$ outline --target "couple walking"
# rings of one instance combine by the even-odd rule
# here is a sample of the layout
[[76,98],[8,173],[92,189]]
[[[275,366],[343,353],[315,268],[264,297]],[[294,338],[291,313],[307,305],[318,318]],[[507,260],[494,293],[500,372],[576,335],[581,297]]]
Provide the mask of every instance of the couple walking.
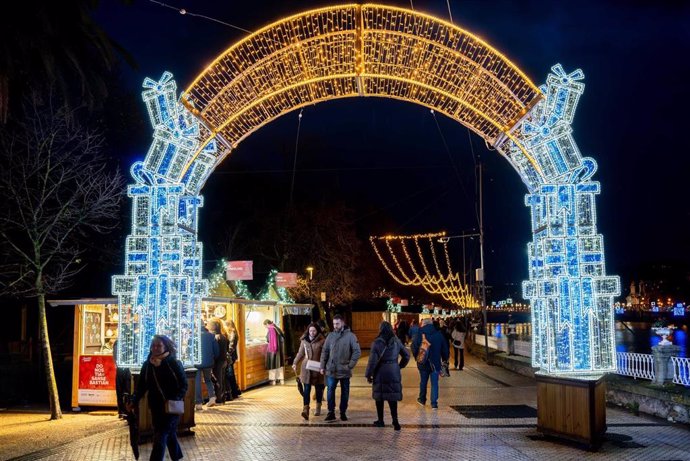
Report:
[[[302,418],[308,419],[311,388],[314,387],[316,400],[315,416],[320,416],[324,387],[328,385],[327,398],[328,413],[325,421],[335,421],[335,394],[336,386],[340,383],[341,395],[339,408],[341,421],[347,421],[347,411],[349,400],[350,379],[352,375],[352,371],[361,355],[361,350],[356,337],[345,323],[341,315],[335,315],[333,319],[333,331],[326,336],[317,323],[311,323],[301,339],[300,347],[293,362],[293,369],[297,371],[297,366],[301,361],[300,374],[300,379],[304,385]],[[310,361],[318,362],[318,369],[315,364],[311,366]]]
[[[325,338],[318,325],[312,323],[303,337],[293,364],[294,370],[301,361],[300,378],[304,384],[302,416],[306,421],[309,417],[309,403],[311,387],[315,386],[316,402],[315,416],[320,414],[324,385],[324,375],[328,390],[327,396],[328,412],[325,422],[335,421],[335,392],[338,382],[341,387],[341,396],[339,409],[341,421],[347,421],[350,382],[352,371],[361,355],[361,351],[356,337],[345,323],[340,315],[336,315],[333,320],[334,330]],[[410,356],[403,344],[396,336],[390,323],[381,322],[379,336],[373,341],[365,375],[372,386],[372,397],[376,402],[378,420],[374,421],[374,426],[381,427],[385,426],[383,417],[384,401],[388,401],[395,430],[400,430],[397,412],[397,402],[402,400],[402,383],[400,369],[406,366],[409,361]],[[308,363],[313,360],[321,363],[318,371],[307,369]],[[398,364],[398,356],[402,356],[402,360]]]

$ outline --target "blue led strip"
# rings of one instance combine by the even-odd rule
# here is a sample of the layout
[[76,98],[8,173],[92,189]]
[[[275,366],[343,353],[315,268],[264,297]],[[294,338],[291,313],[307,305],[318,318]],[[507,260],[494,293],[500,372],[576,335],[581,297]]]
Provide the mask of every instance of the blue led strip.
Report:
[[124,275],[113,276],[113,294],[117,295],[121,322],[118,345],[119,349],[119,362],[123,366],[139,368],[148,354],[150,339],[155,334],[167,334],[174,340],[178,348],[178,356],[187,367],[201,361],[198,344],[201,298],[207,294],[208,286],[201,273],[202,245],[197,240],[198,211],[203,204],[203,197],[197,193],[203,183],[178,182],[170,179],[179,173],[187,163],[198,160],[206,164],[210,162],[205,156],[214,154],[215,142],[206,146],[200,158],[195,154],[199,147],[200,129],[198,122],[177,100],[177,88],[171,74],[166,72],[158,82],[147,78],[144,82],[143,98],[148,110],[153,130],[153,141],[144,161],[134,163],[130,171],[135,183],[128,187],[128,196],[133,200],[131,232],[127,238]]

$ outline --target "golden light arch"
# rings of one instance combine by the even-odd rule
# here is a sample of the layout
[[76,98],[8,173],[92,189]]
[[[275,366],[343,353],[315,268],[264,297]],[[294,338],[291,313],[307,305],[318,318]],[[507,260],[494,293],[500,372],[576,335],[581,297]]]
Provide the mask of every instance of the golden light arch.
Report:
[[[507,138],[513,138],[511,130],[543,96],[530,79],[502,54],[476,36],[454,25],[420,12],[376,4],[354,4],[316,9],[282,19],[261,29],[228,48],[199,74],[182,94],[181,102],[210,129],[198,152],[215,137],[227,147],[218,154],[224,156],[245,138],[266,124],[290,111],[326,100],[356,96],[393,98],[423,105],[444,114],[466,126],[494,146]],[[526,151],[520,149],[535,170],[541,169]],[[179,174],[182,178],[197,158],[192,158]]]

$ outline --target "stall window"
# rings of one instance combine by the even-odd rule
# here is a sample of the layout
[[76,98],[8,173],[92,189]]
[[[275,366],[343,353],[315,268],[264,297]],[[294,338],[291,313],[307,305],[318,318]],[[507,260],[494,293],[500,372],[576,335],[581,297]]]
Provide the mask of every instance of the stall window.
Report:
[[105,305],[84,305],[82,308],[82,347],[81,354],[96,355],[112,355],[113,351],[113,344],[117,338],[119,323],[117,305],[113,304],[107,304]]
[[275,305],[250,305],[252,304],[246,306],[245,310],[246,314],[245,333],[246,343],[248,346],[264,344],[266,343],[266,329],[263,323],[265,319],[269,319],[275,323],[279,323],[277,317],[277,310]]

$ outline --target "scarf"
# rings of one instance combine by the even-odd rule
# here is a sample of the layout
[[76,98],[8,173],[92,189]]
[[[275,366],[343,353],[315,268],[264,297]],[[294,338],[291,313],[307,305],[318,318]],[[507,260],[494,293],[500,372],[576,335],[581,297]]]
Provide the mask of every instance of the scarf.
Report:
[[276,353],[278,349],[278,335],[274,325],[270,324],[268,327],[268,351],[271,353]]
[[149,360],[150,363],[156,367],[160,366],[163,360],[169,356],[171,352],[167,351],[159,355],[154,356],[152,355]]

